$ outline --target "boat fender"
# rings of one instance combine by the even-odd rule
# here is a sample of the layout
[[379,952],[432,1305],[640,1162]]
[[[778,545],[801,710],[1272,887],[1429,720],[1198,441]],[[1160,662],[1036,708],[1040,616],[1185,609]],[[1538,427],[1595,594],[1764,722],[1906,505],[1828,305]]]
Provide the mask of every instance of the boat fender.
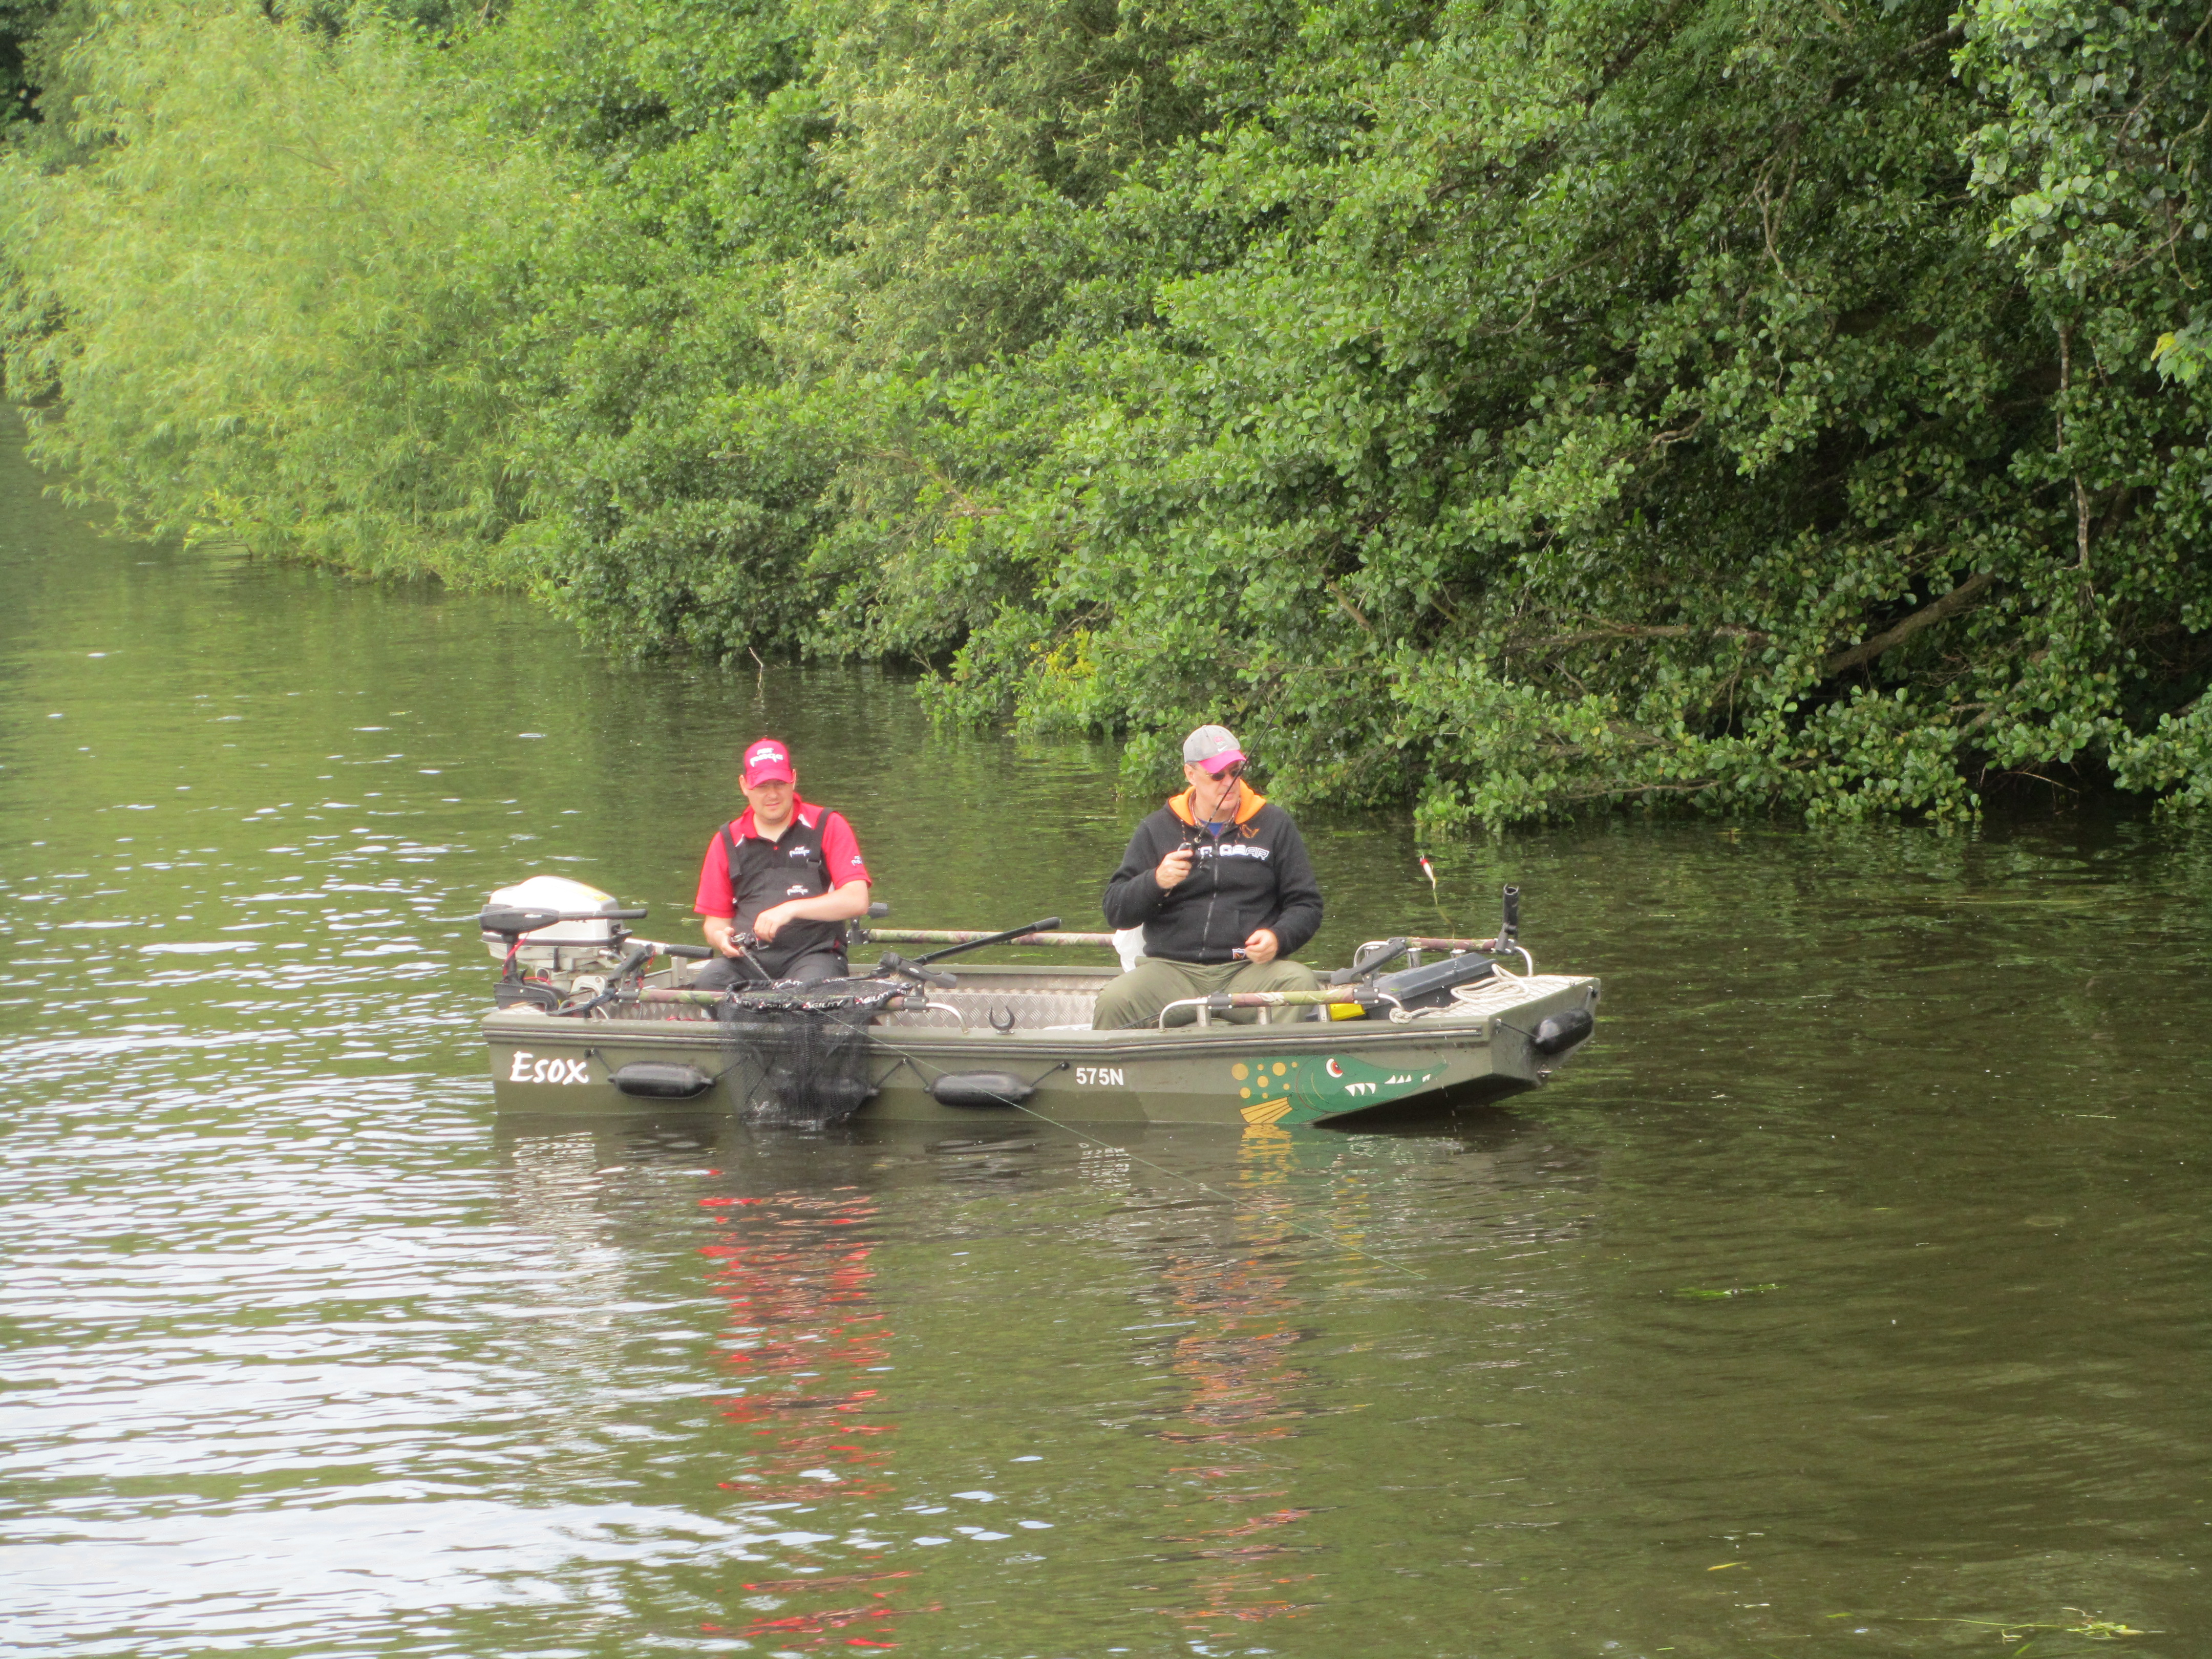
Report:
[[712,1088],[715,1079],[695,1066],[679,1064],[634,1061],[612,1073],[611,1080],[618,1091],[626,1096],[637,1098],[685,1100],[694,1098]]
[[1011,1108],[1024,1104],[1035,1092],[1035,1085],[1005,1072],[974,1072],[941,1074],[928,1087],[936,1102],[947,1106],[976,1108]]
[[1538,1024],[1531,1042],[1536,1051],[1546,1055],[1556,1054],[1582,1042],[1590,1036],[1595,1027],[1595,1018],[1588,1009],[1575,1009],[1546,1018]]

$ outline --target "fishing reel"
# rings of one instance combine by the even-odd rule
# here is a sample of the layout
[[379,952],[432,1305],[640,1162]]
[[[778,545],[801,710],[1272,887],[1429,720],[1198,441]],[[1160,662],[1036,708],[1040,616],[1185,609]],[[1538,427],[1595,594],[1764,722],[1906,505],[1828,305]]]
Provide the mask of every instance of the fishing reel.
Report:
[[[731,933],[729,940],[731,950],[727,957],[750,975],[753,983],[744,988],[751,989],[770,988],[782,983],[766,969],[754,953],[766,943],[757,934],[749,929]],[[700,954],[710,958],[720,953],[704,948]]]
[[928,966],[928,957],[908,959],[895,952],[885,951],[880,957],[873,971],[878,977],[899,977],[921,985],[945,989],[956,988],[959,981],[954,973]]
[[882,954],[875,970],[878,976],[903,978],[918,984],[944,989],[956,988],[959,981],[952,973],[930,966],[939,959],[1017,939],[1029,934],[1050,932],[1060,927],[1061,918],[1054,915],[1030,924],[955,943],[915,958],[907,958],[890,951]]

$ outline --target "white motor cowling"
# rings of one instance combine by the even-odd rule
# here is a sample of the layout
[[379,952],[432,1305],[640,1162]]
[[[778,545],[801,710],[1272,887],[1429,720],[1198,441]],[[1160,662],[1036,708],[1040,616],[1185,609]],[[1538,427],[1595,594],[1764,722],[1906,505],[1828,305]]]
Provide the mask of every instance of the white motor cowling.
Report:
[[[623,908],[614,896],[582,882],[551,875],[538,875],[489,894],[485,908],[487,914],[501,910],[560,913],[565,919],[521,934],[516,962],[542,970],[567,974],[617,963],[625,932],[619,924]],[[510,938],[486,930],[482,936],[491,956],[503,963],[507,958]]]

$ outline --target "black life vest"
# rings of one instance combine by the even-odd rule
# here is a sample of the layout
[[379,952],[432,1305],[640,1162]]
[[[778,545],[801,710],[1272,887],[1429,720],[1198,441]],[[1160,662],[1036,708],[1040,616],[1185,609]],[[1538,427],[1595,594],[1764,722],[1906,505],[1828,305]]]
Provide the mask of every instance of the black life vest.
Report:
[[[728,823],[721,830],[734,906],[733,929],[745,933],[759,913],[790,898],[820,896],[830,890],[822,836],[831,814],[823,808],[811,828],[803,822],[795,805],[793,817],[779,841],[769,842],[757,835],[738,838]],[[772,977],[782,977],[786,969],[809,954],[833,950],[842,962],[845,947],[845,923],[801,919],[785,923],[773,943],[758,947],[751,953]]]

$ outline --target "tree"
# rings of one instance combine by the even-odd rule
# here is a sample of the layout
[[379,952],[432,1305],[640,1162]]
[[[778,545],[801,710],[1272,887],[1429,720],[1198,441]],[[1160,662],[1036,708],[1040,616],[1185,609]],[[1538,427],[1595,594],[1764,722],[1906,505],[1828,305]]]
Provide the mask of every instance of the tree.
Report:
[[31,408],[33,459],[68,471],[73,488],[108,497],[145,531],[224,538],[368,572],[483,580],[521,502],[506,464],[517,410],[498,330],[559,198],[528,152],[497,149],[457,114],[415,36],[365,16],[333,43],[309,26],[272,22],[256,7],[155,7],[101,15],[59,58],[77,87],[75,113],[53,148],[19,150],[0,177],[0,216],[11,267],[7,383]]
[[1129,735],[1132,777],[1148,773],[1153,733],[1220,718],[1247,732],[1290,793],[1416,804],[1432,832],[1625,801],[1841,815],[1972,812],[1990,776],[2058,769],[2190,802],[2212,798],[2204,544],[2212,332],[2197,182],[2209,118],[2201,18],[2056,0],[532,0],[439,33],[359,14],[280,26],[254,9],[161,0],[48,26],[40,48],[81,109],[67,133],[23,145],[0,186],[14,274],[10,385],[63,399],[37,449],[140,516],[363,568],[520,582],[619,649],[898,654],[924,664],[944,714]]

